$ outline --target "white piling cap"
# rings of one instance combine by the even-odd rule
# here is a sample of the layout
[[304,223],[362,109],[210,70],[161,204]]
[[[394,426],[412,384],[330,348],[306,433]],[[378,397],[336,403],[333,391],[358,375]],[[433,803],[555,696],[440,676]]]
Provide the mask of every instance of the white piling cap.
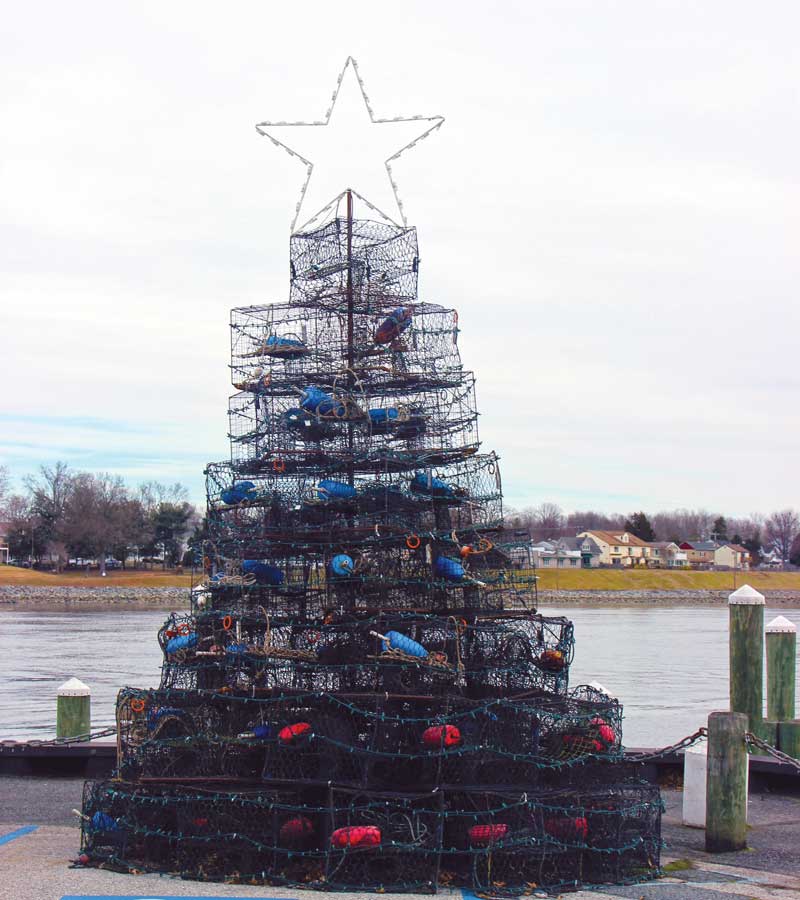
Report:
[[769,634],[782,633],[790,633],[794,634],[798,631],[796,625],[783,616],[778,616],[766,625],[765,631]]
[[765,597],[749,585],[745,584],[737,590],[730,594],[728,599],[729,605],[764,605],[765,601]]
[[58,689],[57,696],[90,696],[91,692],[90,688],[78,679],[73,677],[61,685]]

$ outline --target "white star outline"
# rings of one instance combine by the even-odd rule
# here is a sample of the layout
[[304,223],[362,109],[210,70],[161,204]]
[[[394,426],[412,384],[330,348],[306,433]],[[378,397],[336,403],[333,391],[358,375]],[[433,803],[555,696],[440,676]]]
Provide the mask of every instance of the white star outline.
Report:
[[352,66],[371,124],[420,121],[428,124],[420,134],[384,160],[384,164],[399,212],[401,223],[396,222],[393,218],[368,201],[356,191],[352,191],[359,199],[389,222],[407,227],[407,221],[402,200],[393,174],[392,163],[404,153],[415,146],[441,127],[445,120],[442,115],[381,118],[375,115],[354,57],[348,56],[338,76],[324,120],[308,121],[265,121],[256,124],[255,128],[260,135],[266,137],[276,146],[281,148],[292,157],[300,160],[306,166],[306,177],[301,189],[290,229],[291,233],[301,230],[316,220],[327,210],[339,202],[347,191],[342,192],[298,228],[297,223],[315,165],[309,160],[270,133],[266,129],[281,126],[323,127],[328,125],[331,119],[347,68]]

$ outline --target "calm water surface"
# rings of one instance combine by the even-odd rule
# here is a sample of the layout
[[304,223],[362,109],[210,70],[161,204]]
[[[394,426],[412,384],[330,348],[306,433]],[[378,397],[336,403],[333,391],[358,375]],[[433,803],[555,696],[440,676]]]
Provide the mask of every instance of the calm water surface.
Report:
[[[629,747],[665,745],[704,725],[709,711],[728,707],[727,608],[544,608],[542,613],[567,615],[575,623],[576,651],[570,677],[572,685],[598,680],[624,703],[624,740]],[[158,686],[161,657],[155,634],[167,615],[165,611],[79,611],[47,612],[2,610],[0,614],[0,738],[54,737],[55,697],[58,685],[75,675],[92,687],[92,728],[114,724],[114,701],[120,686]],[[800,627],[800,609],[765,610],[765,622],[780,613]]]

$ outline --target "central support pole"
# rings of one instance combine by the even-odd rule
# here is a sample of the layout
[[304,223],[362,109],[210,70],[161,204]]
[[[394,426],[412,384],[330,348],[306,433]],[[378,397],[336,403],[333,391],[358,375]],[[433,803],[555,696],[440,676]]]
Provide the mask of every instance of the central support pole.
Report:
[[[353,240],[353,203],[352,192],[349,188],[346,192],[346,244],[347,264],[346,287],[347,317],[347,374],[346,381],[349,399],[352,393],[354,382],[354,373],[353,369],[355,357],[354,346],[354,302],[352,246]],[[347,428],[348,450],[348,482],[352,487],[354,483],[353,449],[354,439],[353,424],[349,414],[349,405],[348,408]]]
[[764,621],[764,596],[748,585],[744,585],[729,596],[729,656],[730,708],[732,712],[745,713],[748,717],[750,731],[758,731],[763,715]]

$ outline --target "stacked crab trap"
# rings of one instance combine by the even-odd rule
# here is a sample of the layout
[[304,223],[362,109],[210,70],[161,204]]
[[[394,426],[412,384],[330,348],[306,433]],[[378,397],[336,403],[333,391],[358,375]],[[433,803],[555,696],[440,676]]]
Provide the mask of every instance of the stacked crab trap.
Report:
[[432,892],[438,887],[457,886],[496,893],[646,879],[659,872],[660,795],[622,755],[619,702],[590,687],[569,687],[574,628],[566,618],[536,615],[535,577],[515,567],[514,549],[502,527],[502,495],[497,456],[480,451],[473,375],[460,364],[456,311],[417,300],[418,255],[415,229],[353,219],[350,213],[290,239],[291,301],[234,310],[231,317],[233,394],[229,408],[231,459],[207,466],[208,520],[204,583],[192,592],[190,612],[171,616],[158,634],[165,660],[158,690],[123,689],[117,701],[118,769],[113,780],[86,784],[81,861],[86,865],[177,874],[188,878],[327,889]]

